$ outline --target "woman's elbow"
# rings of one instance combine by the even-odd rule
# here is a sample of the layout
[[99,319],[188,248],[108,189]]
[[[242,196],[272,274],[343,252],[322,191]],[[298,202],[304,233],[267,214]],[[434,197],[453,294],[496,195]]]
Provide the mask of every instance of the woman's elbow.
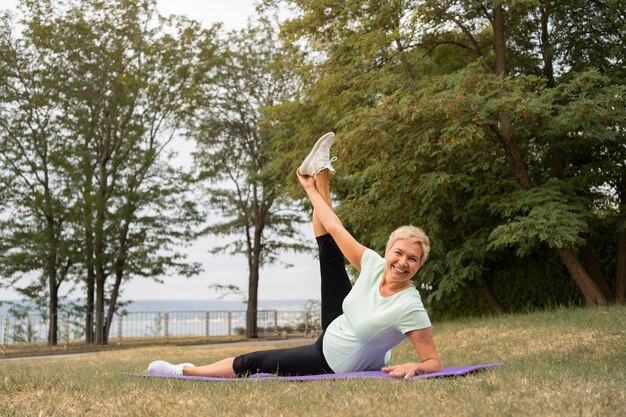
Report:
[[345,230],[344,226],[342,224],[339,220],[334,220],[328,222],[324,225],[327,231],[331,236],[335,236]]

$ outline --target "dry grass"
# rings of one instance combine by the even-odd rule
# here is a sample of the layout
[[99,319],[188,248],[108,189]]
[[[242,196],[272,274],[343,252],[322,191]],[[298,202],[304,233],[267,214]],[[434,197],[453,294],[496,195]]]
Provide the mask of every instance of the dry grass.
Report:
[[[568,309],[502,317],[440,323],[435,325],[435,338],[446,366],[506,362],[505,366],[461,378],[414,381],[365,380],[321,381],[302,383],[274,381],[237,381],[225,383],[137,378],[122,376],[119,372],[143,372],[150,360],[161,358],[175,362],[189,361],[200,364],[248,351],[245,347],[194,349],[182,347],[157,347],[94,353],[72,357],[0,361],[0,415],[22,416],[55,415],[161,415],[176,416],[197,415],[254,416],[392,416],[407,415],[444,416],[625,416],[626,409],[626,307]],[[404,342],[395,350],[394,363],[413,359],[410,345]]]

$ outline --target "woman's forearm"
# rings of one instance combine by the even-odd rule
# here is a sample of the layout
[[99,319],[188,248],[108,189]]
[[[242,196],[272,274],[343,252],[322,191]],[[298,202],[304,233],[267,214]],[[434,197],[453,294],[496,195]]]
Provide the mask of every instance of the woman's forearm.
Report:
[[432,358],[434,359],[428,359],[424,361],[422,361],[417,364],[417,368],[421,371],[423,372],[420,373],[430,373],[439,372],[443,369],[441,361],[437,358]]

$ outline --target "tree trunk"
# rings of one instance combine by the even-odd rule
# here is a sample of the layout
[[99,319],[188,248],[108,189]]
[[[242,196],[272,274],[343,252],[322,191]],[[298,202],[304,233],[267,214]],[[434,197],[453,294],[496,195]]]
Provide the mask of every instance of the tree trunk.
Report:
[[498,301],[495,296],[491,287],[485,279],[479,278],[477,281],[489,305],[493,310],[496,314],[501,314],[505,313],[505,309],[503,307]]
[[569,271],[572,278],[580,289],[588,305],[607,305],[608,301],[604,296],[587,272],[572,250],[564,248],[556,248],[557,252],[562,261]]
[[259,283],[259,271],[261,263],[261,252],[259,249],[260,239],[258,230],[255,230],[254,239],[255,244],[252,253],[252,259],[250,271],[250,278],[248,284],[248,309],[246,319],[246,336],[250,338],[254,338],[258,337],[257,318],[258,303]]
[[619,233],[618,238],[617,251],[616,270],[615,293],[615,299],[618,303],[623,304],[626,302],[626,229],[622,229]]
[[247,310],[246,331],[246,336],[249,338],[258,338],[257,330],[257,321],[258,299],[258,275],[259,277],[258,271],[250,271],[249,279],[248,298]]
[[[85,340],[88,345],[94,343],[94,308],[95,274],[93,269],[93,265],[88,264],[87,267],[86,290],[87,294],[86,307],[85,336]],[[93,252],[87,256],[92,257]]]
[[[600,266],[593,252],[587,236],[585,236],[586,243],[581,249],[581,254],[584,268],[606,300],[612,301],[613,297],[605,280]],[[552,155],[553,168],[556,176],[560,179],[565,180],[565,163],[560,153],[560,152],[553,150]]]
[[127,255],[128,239],[128,234],[130,221],[128,218],[124,224],[119,236],[119,250],[115,265],[115,282],[111,294],[108,312],[106,320],[104,336],[105,340],[108,341],[110,329],[114,314],[116,310],[116,304],[121,284],[123,278]]
[[499,138],[518,182],[524,189],[529,189],[533,188],[532,182],[528,173],[528,170],[516,141],[513,136],[511,123],[508,115],[502,109],[499,114],[500,130],[500,134]]
[[95,338],[95,343],[105,343],[104,333],[105,327],[105,321],[104,317],[105,311],[105,283],[106,279],[105,264],[105,235],[104,231],[106,206],[107,182],[106,161],[102,159],[99,163],[98,200],[96,210],[95,240],[94,245],[94,250],[96,290],[96,298],[95,307],[96,311]]
[[249,281],[247,327],[246,331],[247,337],[254,338],[258,337],[257,321],[258,299],[259,271],[261,263],[262,239],[265,223],[265,218],[266,212],[261,209],[262,205],[258,199],[258,191],[255,186],[253,190],[253,205],[255,212],[255,219],[253,241],[251,253],[252,257],[249,263],[250,267]]
[[85,138],[84,149],[84,155],[82,163],[83,174],[83,202],[84,206],[83,215],[83,224],[85,241],[84,244],[84,259],[86,270],[86,299],[85,340],[88,345],[94,342],[94,299],[95,283],[94,260],[93,210],[92,197],[93,188],[92,185],[93,178],[92,165],[89,156],[89,140]]
[[549,11],[547,10],[548,6],[545,4],[548,2],[544,2],[540,7],[540,17],[541,33],[540,38],[541,48],[544,65],[543,70],[543,74],[547,81],[547,86],[552,88],[555,84],[553,65],[553,58],[554,54],[552,45],[549,38]]
[[[516,141],[513,135],[511,122],[509,116],[502,108],[499,112],[499,139],[507,155],[508,160],[519,183],[523,188],[528,189],[532,188],[532,183],[528,174],[528,170]],[[494,17],[493,21],[496,62],[495,71],[497,76],[504,77],[506,74],[506,65],[505,56],[506,46],[504,30],[504,18],[501,4],[497,4],[494,8]]]
[[[57,345],[58,319],[58,283],[57,268],[58,244],[55,231],[54,219],[48,214],[46,216],[45,230],[47,250],[45,273],[47,276],[49,295],[48,308],[49,317],[48,340],[48,345],[53,346]],[[46,174],[45,185],[46,213],[51,210],[50,194],[47,185],[47,172]]]
[[[94,247],[92,223],[91,218],[93,212],[89,209],[84,212],[85,244],[84,257],[86,268],[86,310],[85,333],[85,339],[87,344],[90,344],[94,342],[94,299],[95,283],[94,260]],[[90,199],[91,195],[85,198]]]
[[115,275],[116,273],[116,279],[111,293],[111,297],[105,322],[103,334],[103,339],[104,343],[108,343],[110,329],[115,311],[116,311],[116,304],[123,276],[123,265],[120,269],[116,267]]
[[58,341],[58,288],[55,276],[50,276],[48,280],[49,284],[49,310],[48,308],[49,316],[48,341],[48,345],[52,346],[56,346]]
[[496,56],[495,71],[497,75],[503,76],[505,75],[506,65],[505,55],[506,45],[504,22],[504,14],[502,4],[498,2],[494,7],[493,18],[494,42],[495,52]]
[[588,241],[581,247],[581,254],[584,267],[606,300],[612,301],[612,294],[604,278],[600,265],[599,265],[590,245]]
[[626,303],[626,177],[622,173],[622,178],[617,181],[617,191],[619,198],[619,203],[618,230],[617,242],[615,290],[615,302],[622,304]]
[[105,294],[105,276],[103,271],[98,268],[96,270],[96,290],[95,313],[95,343],[104,343],[104,326]]

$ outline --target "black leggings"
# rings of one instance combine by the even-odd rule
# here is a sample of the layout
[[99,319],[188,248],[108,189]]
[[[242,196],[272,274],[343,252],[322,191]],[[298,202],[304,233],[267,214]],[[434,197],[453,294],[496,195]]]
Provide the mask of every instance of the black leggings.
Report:
[[[253,352],[238,356],[234,359],[233,368],[236,374],[240,376],[253,374],[261,372],[282,375],[300,375],[330,373],[334,373],[323,356],[322,347],[324,333],[323,333],[314,344],[300,347],[260,351]],[[322,326],[324,332],[332,321],[343,313],[342,304],[344,299],[351,289],[351,284],[345,268],[343,255],[332,237],[327,234],[316,238],[318,244],[321,276],[321,292]]]

